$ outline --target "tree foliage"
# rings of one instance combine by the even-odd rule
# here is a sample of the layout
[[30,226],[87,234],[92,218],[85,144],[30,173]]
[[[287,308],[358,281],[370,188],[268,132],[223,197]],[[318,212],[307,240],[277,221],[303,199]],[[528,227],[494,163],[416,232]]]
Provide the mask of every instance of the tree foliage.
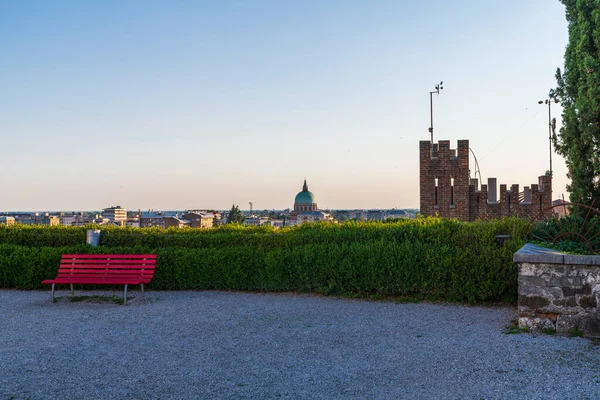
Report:
[[560,0],[565,6],[568,25],[569,41],[565,51],[563,71],[557,70],[557,88],[551,91],[551,96],[559,100],[563,107],[562,124],[558,137],[554,137],[554,143],[558,153],[565,157],[570,181],[568,188],[572,202],[577,202],[600,207],[600,0]]
[[245,219],[242,213],[237,205],[233,204],[231,210],[230,210],[228,215],[227,222],[228,224],[235,223],[242,223],[246,220]]

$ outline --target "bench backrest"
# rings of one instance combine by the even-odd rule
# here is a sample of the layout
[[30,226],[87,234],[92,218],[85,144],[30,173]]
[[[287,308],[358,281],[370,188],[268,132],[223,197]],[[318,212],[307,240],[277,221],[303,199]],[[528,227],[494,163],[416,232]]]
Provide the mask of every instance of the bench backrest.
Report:
[[95,279],[108,281],[119,280],[139,279],[141,283],[148,284],[153,277],[156,263],[156,255],[150,254],[137,255],[111,254],[65,254],[62,257],[60,266],[58,272],[57,278],[70,278]]

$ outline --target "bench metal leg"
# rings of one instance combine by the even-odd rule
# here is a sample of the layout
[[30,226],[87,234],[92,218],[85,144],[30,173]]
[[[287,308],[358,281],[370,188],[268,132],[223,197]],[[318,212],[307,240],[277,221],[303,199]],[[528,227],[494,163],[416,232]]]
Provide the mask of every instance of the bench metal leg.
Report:
[[55,284],[52,284],[52,303],[56,302],[55,301]]
[[73,284],[70,284],[71,294],[71,296],[74,296],[74,288]]
[[124,305],[128,304],[127,303],[127,290],[128,286],[127,283],[124,287]]
[[144,296],[144,292],[145,294],[144,289],[144,285],[142,282],[141,286],[141,290],[142,296]]

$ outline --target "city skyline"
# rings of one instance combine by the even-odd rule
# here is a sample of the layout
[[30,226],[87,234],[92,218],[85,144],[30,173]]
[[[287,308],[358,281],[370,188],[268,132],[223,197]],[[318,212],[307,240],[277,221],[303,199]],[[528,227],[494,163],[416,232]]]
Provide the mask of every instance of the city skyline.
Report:
[[[217,4],[141,2],[134,1],[87,4],[72,1],[28,2],[0,6],[0,35],[3,39],[0,116],[3,145],[0,210],[96,210],[115,204],[138,209],[228,209],[233,203],[245,208],[251,200],[257,209],[290,209],[305,176],[322,209],[419,208],[419,140],[429,140],[429,93],[440,80],[444,81],[443,93],[433,98],[435,141],[468,139],[480,163],[483,178],[496,177],[499,183],[529,185],[548,169],[548,107],[538,104],[555,85],[554,72],[562,64],[568,29],[560,2],[510,0],[497,5],[465,0],[451,5],[441,1],[413,5],[384,0],[376,5],[361,1],[308,2],[299,4],[221,2]],[[567,197],[564,160],[553,155],[554,198]],[[560,105],[553,105],[553,114],[560,128]]]

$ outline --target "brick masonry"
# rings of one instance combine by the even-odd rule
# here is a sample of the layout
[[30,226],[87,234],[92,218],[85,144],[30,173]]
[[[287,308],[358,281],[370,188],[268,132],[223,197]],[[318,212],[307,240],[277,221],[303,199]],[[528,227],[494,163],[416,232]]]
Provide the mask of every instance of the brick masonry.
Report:
[[[497,193],[496,199],[491,201],[488,197],[488,185],[482,184],[479,190],[477,182],[471,182],[469,166],[469,140],[458,140],[457,149],[450,149],[450,141],[444,140],[432,145],[430,141],[420,141],[420,211],[422,215],[429,216],[437,215],[447,218],[455,218],[465,221],[473,221],[479,219],[490,219],[516,215],[528,218],[544,218],[552,215],[552,179],[549,175],[540,176],[537,183],[525,188],[523,193],[519,193],[519,185],[511,185],[509,190],[506,184],[500,184],[498,193],[494,188],[489,188],[493,192]],[[495,183],[495,178],[491,178],[487,183]],[[526,191],[527,197],[523,198]]]
[[518,266],[518,314],[520,327],[535,330],[550,330],[562,335],[568,335],[578,331],[590,337],[600,337],[600,315],[598,305],[600,301],[600,256],[587,256],[569,255],[532,245],[528,243],[514,255],[514,260]]

